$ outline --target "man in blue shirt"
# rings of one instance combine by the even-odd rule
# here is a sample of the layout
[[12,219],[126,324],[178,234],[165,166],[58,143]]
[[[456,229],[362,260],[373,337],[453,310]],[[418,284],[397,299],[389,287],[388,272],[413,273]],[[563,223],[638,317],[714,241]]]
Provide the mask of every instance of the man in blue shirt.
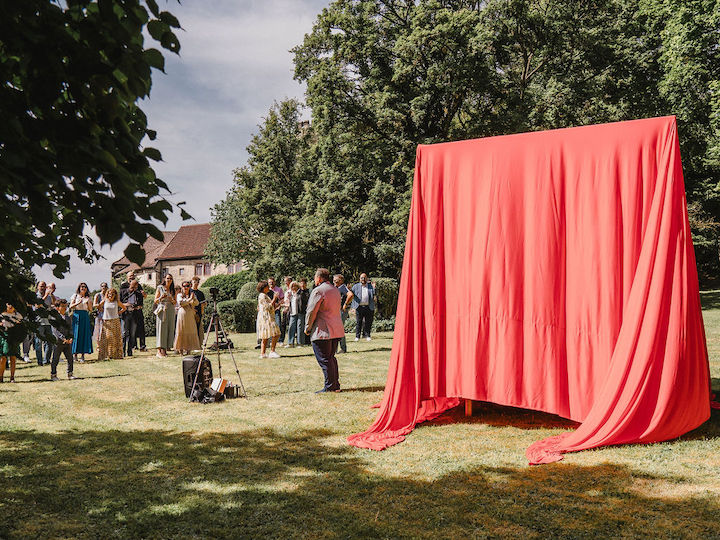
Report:
[[371,341],[371,329],[375,308],[375,299],[376,291],[368,279],[366,273],[360,274],[360,282],[353,285],[343,306],[347,308],[348,302],[352,301],[352,306],[356,312],[356,336],[355,341],[359,341],[362,335],[367,341]]

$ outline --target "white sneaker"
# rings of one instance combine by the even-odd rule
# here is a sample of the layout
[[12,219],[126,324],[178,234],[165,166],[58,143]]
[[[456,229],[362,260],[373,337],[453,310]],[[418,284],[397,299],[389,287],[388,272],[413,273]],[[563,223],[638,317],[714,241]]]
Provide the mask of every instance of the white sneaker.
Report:
[[266,358],[269,356],[266,354],[261,354],[260,353],[259,358]]
[[26,363],[29,363],[30,361],[30,359],[28,355],[26,355],[23,357],[23,361]]
[[286,344],[282,346],[285,348],[289,348],[290,346],[290,344]]
[[371,341],[371,337],[366,337],[366,341]]
[[269,358],[279,358],[281,357],[277,352],[273,351],[271,351],[268,355]]
[[354,340],[355,342],[359,341],[359,339],[357,336]]

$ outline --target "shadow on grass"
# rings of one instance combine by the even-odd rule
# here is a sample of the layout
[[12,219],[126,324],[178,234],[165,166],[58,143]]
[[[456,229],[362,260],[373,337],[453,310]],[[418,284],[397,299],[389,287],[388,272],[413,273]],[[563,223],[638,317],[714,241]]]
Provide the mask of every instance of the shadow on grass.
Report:
[[573,421],[550,413],[500,405],[489,402],[473,401],[473,413],[471,417],[465,415],[464,404],[449,410],[433,420],[426,422],[421,425],[433,425],[463,423],[477,423],[495,426],[510,426],[525,429],[544,429],[553,428],[576,429],[580,424]]
[[701,291],[700,293],[701,305],[703,310],[720,309],[720,290],[713,290],[711,291]]
[[372,393],[373,392],[384,391],[385,387],[384,385],[382,386],[372,386],[364,387],[346,388],[342,388],[342,392],[368,392]]
[[715,498],[647,496],[654,482],[666,483],[669,478],[635,474],[629,467],[609,464],[587,467],[559,463],[535,468],[476,467],[427,481],[411,477],[372,475],[360,457],[363,451],[346,446],[331,447],[322,443],[332,432],[318,429],[288,436],[268,429],[230,435],[216,434],[198,435],[157,431],[17,432],[0,434],[0,480],[4,489],[0,505],[0,538],[51,537],[96,538],[177,537],[259,538],[414,537],[422,538],[495,537],[634,537],[639,536],[704,538],[718,534],[720,505]]
[[[122,374],[103,375],[91,376],[76,376],[76,380],[80,380],[85,379],[89,380],[94,379],[105,379],[130,376],[129,372]],[[48,373],[48,377],[37,377],[30,379],[18,379],[15,384],[40,383],[50,383],[51,381]],[[66,372],[58,368],[58,376],[61,380],[56,382],[58,383],[66,379]]]

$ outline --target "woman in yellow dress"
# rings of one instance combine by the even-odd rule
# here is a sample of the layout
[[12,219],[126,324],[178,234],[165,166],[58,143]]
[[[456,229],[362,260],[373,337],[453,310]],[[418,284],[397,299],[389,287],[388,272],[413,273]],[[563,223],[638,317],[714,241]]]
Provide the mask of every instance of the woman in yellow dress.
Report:
[[[280,330],[275,321],[275,310],[273,302],[268,296],[269,286],[267,281],[262,281],[257,284],[258,298],[257,333],[258,337],[261,341],[261,351],[260,358],[278,358],[281,356],[275,351],[278,340],[280,334]],[[271,340],[271,352],[266,354],[268,340]]]

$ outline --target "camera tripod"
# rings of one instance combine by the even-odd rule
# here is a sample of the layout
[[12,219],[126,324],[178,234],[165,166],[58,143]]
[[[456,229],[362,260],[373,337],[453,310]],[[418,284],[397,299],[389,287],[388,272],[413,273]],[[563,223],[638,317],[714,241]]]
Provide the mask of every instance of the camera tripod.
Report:
[[[203,340],[201,353],[194,379],[189,401],[192,401],[194,393],[203,362],[206,357],[206,353],[208,346],[208,340],[213,329],[215,333],[215,348],[217,353],[217,357],[219,377],[222,378],[222,368],[220,356],[221,345],[220,335],[222,334],[224,340],[227,336],[224,330],[217,309],[217,297],[213,294],[213,309],[208,327]],[[239,397],[248,398],[240,375],[238,366],[235,360],[232,347],[227,347],[235,368],[241,393]]]

